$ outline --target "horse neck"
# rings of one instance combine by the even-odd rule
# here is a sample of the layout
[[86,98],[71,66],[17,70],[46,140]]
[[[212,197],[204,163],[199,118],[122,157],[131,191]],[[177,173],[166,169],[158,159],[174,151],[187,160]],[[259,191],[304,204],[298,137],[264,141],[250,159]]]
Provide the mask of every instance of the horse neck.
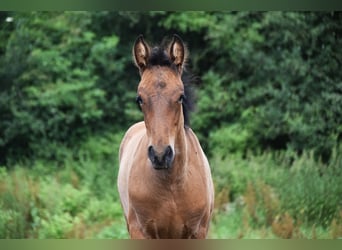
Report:
[[175,157],[172,168],[170,172],[170,176],[169,176],[173,181],[177,182],[181,182],[185,180],[186,174],[188,170],[188,148],[186,134],[186,128],[182,127],[179,131],[176,138],[175,139]]

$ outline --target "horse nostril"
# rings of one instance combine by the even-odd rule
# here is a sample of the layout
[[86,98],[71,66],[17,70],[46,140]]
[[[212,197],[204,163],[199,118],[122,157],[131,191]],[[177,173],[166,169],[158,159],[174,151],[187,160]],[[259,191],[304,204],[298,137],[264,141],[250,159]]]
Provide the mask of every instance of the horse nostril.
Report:
[[167,146],[164,151],[160,152],[161,153],[156,152],[153,146],[149,146],[148,149],[148,157],[150,160],[154,168],[159,169],[161,169],[170,168],[172,164],[174,156],[173,150],[172,150],[171,146]]
[[173,156],[173,152],[171,146],[168,146],[165,151],[164,153],[164,157],[167,158],[172,158]]
[[166,163],[167,168],[170,168],[172,164],[174,156],[173,151],[171,147],[172,146],[168,146],[165,150],[163,158],[165,165]]
[[158,154],[158,152],[156,152],[153,146],[149,146],[148,149],[148,157],[152,163],[155,168],[157,167],[158,168],[163,165],[163,155]]
[[148,156],[152,163],[155,161],[155,152],[153,148],[153,146],[149,146],[148,149]]

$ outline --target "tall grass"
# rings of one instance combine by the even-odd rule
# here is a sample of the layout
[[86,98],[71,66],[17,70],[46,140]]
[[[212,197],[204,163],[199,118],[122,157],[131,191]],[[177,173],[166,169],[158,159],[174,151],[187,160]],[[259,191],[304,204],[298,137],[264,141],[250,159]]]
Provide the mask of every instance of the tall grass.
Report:
[[[267,153],[257,156],[250,154],[244,158],[232,155],[224,158],[218,156],[213,158],[211,162],[216,190],[216,208],[219,220],[214,220],[214,228],[232,228],[230,221],[239,221],[240,225],[233,232],[233,237],[256,237],[247,231],[259,231],[259,237],[266,238],[278,237],[283,238],[313,238],[317,237],[330,238],[337,238],[342,237],[342,156],[341,149],[335,149],[331,162],[324,164],[316,160],[312,152],[305,152],[300,156],[290,151],[277,153]],[[226,237],[223,235],[214,233],[213,236]],[[232,232],[227,232],[227,237],[232,236]],[[227,225],[223,225],[223,221],[227,221]]]
[[[123,134],[104,133],[106,134],[91,137],[86,141],[74,148],[69,148],[63,145],[49,145],[49,150],[53,147],[55,151],[33,159],[21,159],[10,165],[0,167],[0,238],[128,238],[126,227],[116,188],[116,181],[118,169],[118,147]],[[209,235],[211,238],[342,238],[342,152],[336,149],[328,165],[314,159],[312,152],[305,152],[300,156],[290,151],[277,153],[266,153],[259,155],[248,154],[245,158],[238,154],[225,156],[215,155],[210,159],[216,192],[215,210]]]
[[127,233],[116,189],[116,180],[118,169],[118,146],[123,134],[107,134],[97,137],[91,137],[79,147],[71,149],[61,145],[55,145],[56,153],[60,156],[57,160],[48,158],[52,155],[34,160],[24,159],[9,167],[0,167],[0,238],[127,238]]

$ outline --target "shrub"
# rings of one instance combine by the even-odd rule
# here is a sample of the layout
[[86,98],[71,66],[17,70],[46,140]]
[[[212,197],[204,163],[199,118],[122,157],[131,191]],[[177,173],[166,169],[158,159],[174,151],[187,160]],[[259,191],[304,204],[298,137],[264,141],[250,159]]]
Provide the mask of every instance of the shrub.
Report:
[[240,124],[235,123],[228,126],[212,131],[209,136],[209,147],[211,150],[212,154],[216,154],[224,156],[230,154],[238,154],[243,155],[251,146],[250,142],[251,136],[250,131]]
[[[0,32],[0,76],[2,80],[0,96],[0,161],[4,163],[23,155],[31,157],[39,151],[51,151],[46,142],[65,142],[73,145],[93,134],[112,129],[123,129],[142,117],[134,102],[139,75],[131,60],[131,48],[136,37],[142,31],[151,43],[162,40],[165,35],[178,32],[188,44],[190,49],[189,68],[204,81],[198,85],[198,111],[193,117],[192,125],[199,136],[208,154],[216,149],[207,147],[213,138],[220,145],[215,129],[227,134],[229,129],[231,141],[227,145],[228,150],[292,149],[297,152],[312,150],[328,162],[333,147],[341,142],[342,111],[340,58],[342,53],[340,44],[341,12],[222,12],[13,12],[0,14],[2,24]],[[5,22],[6,15],[13,16],[13,23]]]
[[259,226],[265,225],[270,226],[275,218],[279,215],[287,213],[298,223],[304,223],[308,225],[314,223],[321,226],[328,227],[341,210],[341,200],[342,188],[339,178],[342,174],[341,159],[341,153],[334,153],[333,164],[325,164],[315,161],[313,152],[304,152],[300,157],[290,151],[276,154],[266,153],[260,156],[248,155],[246,159],[242,159],[239,156],[229,155],[223,161],[217,160],[211,161],[211,165],[213,170],[213,176],[217,194],[220,194],[228,186],[229,194],[229,200],[234,203],[238,197],[243,196],[251,218],[253,223]]
[[279,178],[277,188],[282,191],[281,200],[283,205],[283,209],[289,211],[293,216],[304,222],[319,223],[324,226],[328,226],[341,209],[341,201],[342,187],[338,176],[342,176],[341,167],[342,165],[325,165],[315,161],[313,153],[305,153],[299,158],[295,159],[291,167],[286,176]]
[[26,225],[24,215],[21,211],[16,211],[12,209],[6,209],[0,202],[0,238],[3,239],[16,239],[25,238],[26,236]]
[[[117,152],[112,152],[119,146],[115,141],[121,139],[122,133],[118,135],[109,134],[101,138],[90,139],[83,146],[73,150],[62,145],[59,149],[65,156],[57,161],[44,159],[34,160],[25,160],[15,165],[9,170],[4,167],[0,167],[0,236],[4,238],[87,238],[100,237],[105,234],[109,237],[111,229],[116,229],[111,233],[114,238],[116,233],[124,235],[126,231],[121,206],[117,199],[116,188]],[[113,141],[116,146],[113,147]]]
[[109,197],[100,200],[94,197],[95,198],[90,199],[88,204],[87,205],[86,209],[83,210],[82,215],[82,216],[85,220],[90,222],[95,221],[102,221],[114,219],[119,218],[123,218],[123,215],[121,206],[119,202],[114,202],[112,201],[114,200]]
[[78,217],[73,217],[68,213],[56,214],[52,214],[48,213],[44,216],[48,219],[44,219],[41,221],[41,225],[39,230],[38,237],[41,239],[57,239],[66,238],[67,234],[72,230],[73,226],[74,223],[78,221]]

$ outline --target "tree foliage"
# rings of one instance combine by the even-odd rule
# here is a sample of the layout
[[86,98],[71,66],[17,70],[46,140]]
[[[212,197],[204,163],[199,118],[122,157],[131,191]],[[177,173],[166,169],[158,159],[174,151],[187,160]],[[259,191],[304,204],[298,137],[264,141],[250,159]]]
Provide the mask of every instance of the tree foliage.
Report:
[[[342,46],[342,13],[336,12],[139,12],[1,12],[0,20],[0,161],[5,162],[9,157],[36,154],[46,151],[50,142],[64,142],[69,145],[74,145],[91,134],[100,133],[105,130],[125,130],[134,122],[142,118],[134,103],[139,74],[131,62],[131,47],[136,37],[141,33],[153,44],[177,32],[188,45],[190,52],[188,68],[203,80],[197,87],[197,111],[192,117],[192,126],[199,136],[208,153],[220,150],[223,156],[235,152],[257,151],[267,149],[292,149],[300,153],[306,149],[314,149],[318,155],[328,160],[332,149],[342,141],[342,74],[341,70]],[[13,22],[6,22],[6,17],[13,17]]]

